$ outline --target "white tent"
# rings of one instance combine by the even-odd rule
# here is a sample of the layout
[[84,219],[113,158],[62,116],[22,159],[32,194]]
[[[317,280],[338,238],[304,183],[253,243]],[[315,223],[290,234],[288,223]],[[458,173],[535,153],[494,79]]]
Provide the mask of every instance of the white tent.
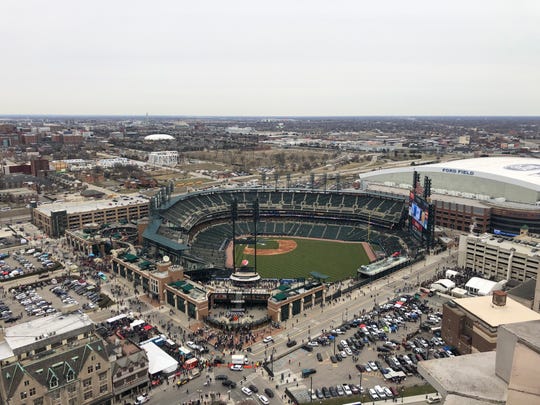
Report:
[[430,288],[445,293],[449,291],[455,287],[455,283],[450,280],[446,279],[440,279],[430,285]]
[[465,288],[470,294],[475,295],[481,296],[490,295],[493,291],[502,289],[506,281],[504,280],[498,283],[494,281],[489,280],[478,277],[473,277],[466,283]]
[[174,372],[178,367],[178,362],[152,342],[139,346],[146,351],[149,362],[149,367],[148,372],[152,375],[161,372],[165,374],[169,374]]
[[451,279],[455,277],[455,276],[459,274],[457,271],[448,269],[445,273],[445,277],[448,279]]

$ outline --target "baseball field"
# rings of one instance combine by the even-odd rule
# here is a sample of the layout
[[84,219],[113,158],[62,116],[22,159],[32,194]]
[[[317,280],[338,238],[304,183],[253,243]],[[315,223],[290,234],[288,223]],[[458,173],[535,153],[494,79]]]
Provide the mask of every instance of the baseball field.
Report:
[[[328,281],[334,281],[357,275],[356,271],[360,265],[370,262],[364,246],[359,242],[346,242],[327,240],[300,238],[262,238],[257,245],[257,271],[264,278],[290,278],[309,277],[309,272],[318,272],[329,276]],[[237,244],[235,251],[235,258],[238,266],[243,260],[249,260],[249,266],[254,266],[254,245]]]

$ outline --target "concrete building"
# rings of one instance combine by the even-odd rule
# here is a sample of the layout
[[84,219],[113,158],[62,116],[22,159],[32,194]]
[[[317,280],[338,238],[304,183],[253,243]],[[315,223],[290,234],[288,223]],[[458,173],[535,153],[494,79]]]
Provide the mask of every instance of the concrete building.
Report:
[[33,209],[33,223],[51,237],[58,237],[63,235],[66,229],[74,230],[79,229],[88,224],[123,223],[147,217],[149,213],[149,200],[138,197],[124,197],[119,199],[111,199],[95,201],[81,202],[66,202],[43,205]]
[[540,386],[537,381],[540,370],[540,321],[535,321],[511,323],[500,326],[497,338],[496,351],[472,354],[450,358],[423,361],[418,364],[418,372],[443,396],[443,405],[477,405],[500,404],[513,405],[540,404]]
[[148,155],[148,164],[160,166],[176,166],[178,162],[178,151],[160,151],[158,152],[150,152]]
[[454,346],[462,354],[467,354],[494,350],[496,346],[498,327],[503,324],[536,320],[540,320],[540,315],[510,298],[503,291],[495,291],[492,296],[484,296],[469,298],[452,299],[443,305],[443,317],[441,329],[442,338],[450,345]]
[[524,281],[533,278],[537,280],[540,266],[540,251],[537,247],[540,243],[539,239],[524,235],[514,238],[503,237],[499,235],[483,234],[481,235],[466,235],[460,236],[458,260],[459,266],[481,273],[485,278],[497,280],[509,280]]

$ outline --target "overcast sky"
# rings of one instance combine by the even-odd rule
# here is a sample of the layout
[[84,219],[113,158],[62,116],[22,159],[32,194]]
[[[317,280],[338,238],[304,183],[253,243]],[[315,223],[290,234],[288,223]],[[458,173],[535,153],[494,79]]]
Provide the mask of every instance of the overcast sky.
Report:
[[0,5],[0,114],[119,114],[232,115],[540,115],[540,0],[395,1],[373,0],[240,1],[230,0],[208,1],[141,1],[99,0],[85,1],[1,0]]

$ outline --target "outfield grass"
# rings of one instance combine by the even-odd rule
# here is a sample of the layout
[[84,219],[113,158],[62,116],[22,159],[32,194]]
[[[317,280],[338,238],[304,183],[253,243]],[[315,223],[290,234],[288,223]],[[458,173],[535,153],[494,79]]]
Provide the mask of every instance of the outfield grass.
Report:
[[[362,245],[358,242],[348,243],[325,240],[317,240],[297,238],[271,238],[277,244],[278,239],[291,239],[297,242],[297,247],[294,251],[284,254],[268,256],[257,255],[258,273],[264,278],[290,278],[309,277],[310,272],[318,272],[329,276],[329,281],[339,280],[356,275],[356,271],[360,265],[370,263],[367,255]],[[245,245],[236,245],[236,262],[240,263],[243,259],[247,259],[250,265],[254,265],[254,256],[242,254]],[[267,244],[270,240],[265,240]]]

